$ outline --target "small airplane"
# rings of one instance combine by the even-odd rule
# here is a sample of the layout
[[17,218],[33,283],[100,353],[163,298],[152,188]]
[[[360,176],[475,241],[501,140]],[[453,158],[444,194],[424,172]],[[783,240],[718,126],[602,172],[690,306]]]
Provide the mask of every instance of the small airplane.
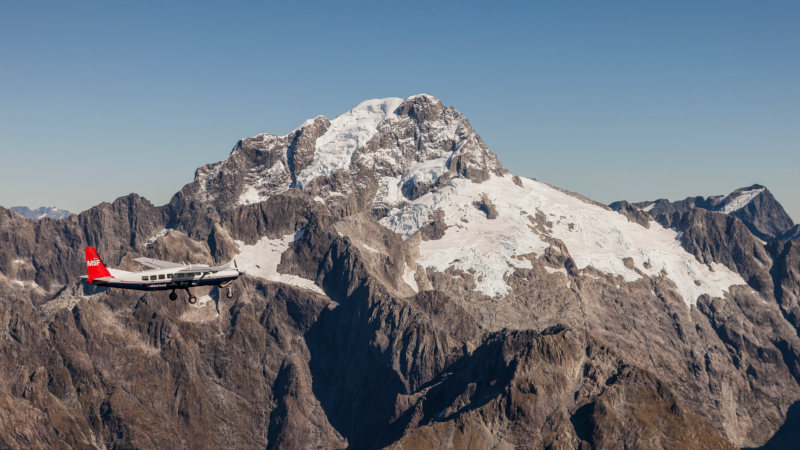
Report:
[[221,288],[227,288],[226,296],[231,299],[233,295],[230,284],[245,272],[239,270],[234,259],[234,266],[211,266],[203,264],[180,264],[143,257],[137,258],[133,260],[152,269],[138,272],[130,272],[106,267],[98,255],[94,247],[85,247],[87,271],[88,276],[82,276],[88,283],[98,286],[147,291],[156,290],[172,290],[168,297],[173,301],[177,299],[176,289],[184,289],[189,296],[188,300],[190,304],[196,303],[198,298],[189,291],[190,287],[210,285],[215,285]]

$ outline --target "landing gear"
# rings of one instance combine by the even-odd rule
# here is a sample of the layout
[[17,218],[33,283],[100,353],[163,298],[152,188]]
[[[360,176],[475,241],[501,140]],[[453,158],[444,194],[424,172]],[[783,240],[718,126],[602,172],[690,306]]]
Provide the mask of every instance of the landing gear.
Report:
[[173,301],[177,300],[177,295],[174,290],[169,294],[169,298],[172,302]]
[[227,298],[231,299],[233,296],[232,288],[229,285],[226,290],[226,294]]
[[189,296],[188,298],[188,302],[191,304],[195,304],[197,301],[197,297],[192,294],[189,290],[188,288],[184,288]]

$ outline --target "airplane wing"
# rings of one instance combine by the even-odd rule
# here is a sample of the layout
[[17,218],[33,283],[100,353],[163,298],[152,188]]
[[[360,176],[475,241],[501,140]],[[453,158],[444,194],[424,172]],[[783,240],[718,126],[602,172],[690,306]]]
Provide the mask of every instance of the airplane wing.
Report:
[[178,273],[183,273],[204,272],[210,272],[212,268],[210,266],[203,264],[193,264],[190,266],[184,266],[179,270],[175,271]]
[[206,268],[205,270],[213,271],[230,270],[235,269],[235,267],[228,265],[224,265],[226,266],[214,266]]
[[179,268],[187,267],[183,264],[181,264],[165,261],[144,257],[140,257],[135,259],[133,260],[143,265],[155,269]]

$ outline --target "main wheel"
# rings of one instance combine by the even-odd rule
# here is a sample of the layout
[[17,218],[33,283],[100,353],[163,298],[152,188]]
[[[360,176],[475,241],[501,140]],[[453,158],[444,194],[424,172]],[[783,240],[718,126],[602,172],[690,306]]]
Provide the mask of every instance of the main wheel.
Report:
[[192,295],[192,296],[189,297],[188,302],[191,304],[195,304],[197,301],[197,297],[196,297]]
[[172,292],[169,294],[169,298],[172,302],[173,301],[177,300],[178,295],[174,292]]
[[229,299],[233,297],[233,293],[231,288],[228,288],[226,292],[226,295]]

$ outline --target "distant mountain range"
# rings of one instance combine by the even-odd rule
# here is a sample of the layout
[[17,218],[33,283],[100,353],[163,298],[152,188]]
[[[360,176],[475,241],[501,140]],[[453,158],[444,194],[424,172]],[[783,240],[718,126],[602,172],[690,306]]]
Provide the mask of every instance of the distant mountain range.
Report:
[[27,218],[36,220],[46,218],[63,219],[73,214],[68,211],[53,207],[40,207],[33,210],[25,206],[17,206],[9,208]]
[[[786,444],[796,426],[800,394],[800,249],[796,226],[767,189],[757,184],[724,196],[603,205],[578,194],[510,173],[459,111],[424,93],[410,97],[368,100],[336,118],[314,117],[286,135],[263,134],[238,141],[226,159],[197,168],[194,179],[160,207],[133,193],[60,220],[31,221],[0,207],[0,447],[165,448],[727,448]],[[170,302],[165,294],[98,289],[81,284],[84,245],[96,246],[108,266],[136,270],[135,257],[214,264],[235,261],[248,274],[237,282],[235,298],[228,300],[215,289],[197,289],[198,303]]]

